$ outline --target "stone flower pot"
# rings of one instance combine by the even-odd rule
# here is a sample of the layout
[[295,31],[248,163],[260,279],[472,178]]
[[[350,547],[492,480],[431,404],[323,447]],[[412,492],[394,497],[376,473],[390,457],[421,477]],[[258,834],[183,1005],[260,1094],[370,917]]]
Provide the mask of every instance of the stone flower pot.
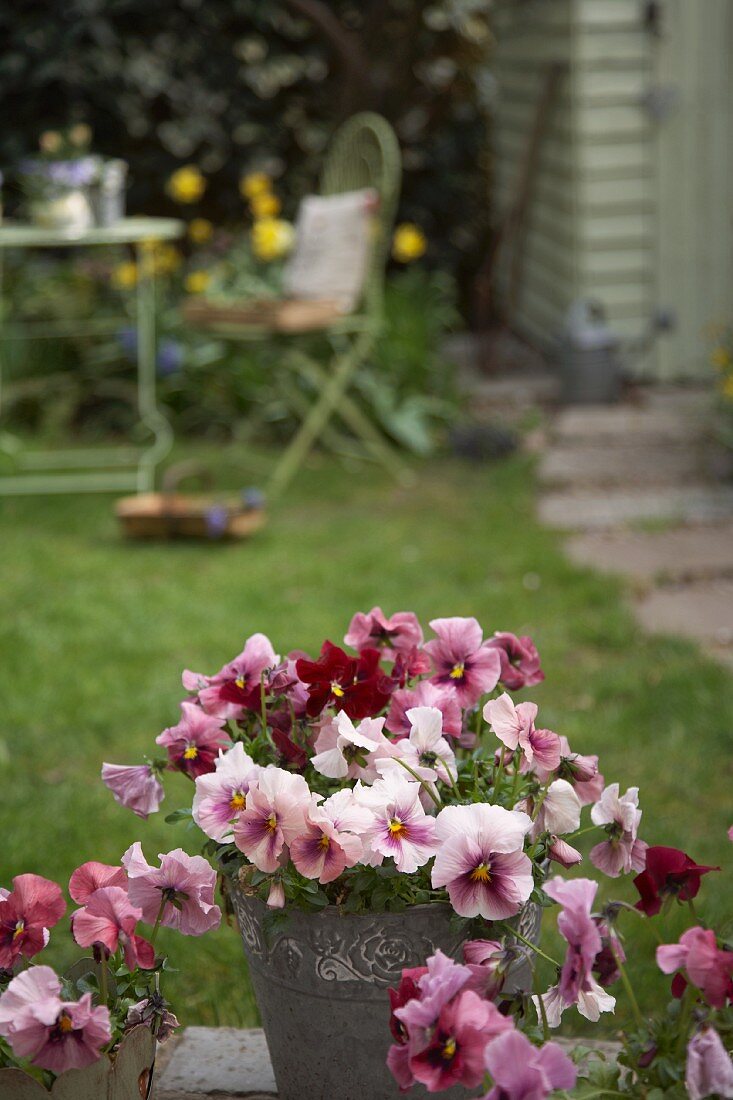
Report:
[[39,1083],[21,1070],[8,1068],[0,1070],[0,1100],[142,1100],[147,1100],[151,1096],[156,1044],[150,1028],[140,1025],[130,1030],[122,1040],[113,1059],[104,1055],[95,1063],[83,1069],[68,1070],[57,1078],[50,1092]]
[[[401,1094],[384,1061],[390,1044],[388,987],[398,985],[403,967],[421,966],[437,948],[458,960],[464,937],[451,926],[452,908],[448,905],[420,905],[401,913],[342,915],[333,906],[314,914],[295,909],[289,912],[287,922],[266,934],[263,922],[267,909],[264,903],[232,883],[230,890],[281,1100],[396,1100]],[[518,919],[521,933],[535,941],[539,934],[541,910],[536,905],[526,906]],[[510,976],[511,988],[529,988],[531,975],[523,963]],[[470,1094],[461,1086],[442,1093],[449,1100],[465,1099]],[[429,1095],[420,1085],[411,1090],[416,1097]]]

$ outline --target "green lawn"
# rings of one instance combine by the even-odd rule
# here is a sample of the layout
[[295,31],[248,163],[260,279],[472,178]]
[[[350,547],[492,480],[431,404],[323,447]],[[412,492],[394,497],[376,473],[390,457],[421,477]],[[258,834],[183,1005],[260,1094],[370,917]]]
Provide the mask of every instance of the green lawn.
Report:
[[[109,497],[0,500],[0,759],[3,777],[0,804],[0,883],[25,870],[64,880],[77,864],[92,858],[113,862],[138,837],[149,857],[180,844],[195,850],[196,838],[184,825],[165,826],[162,813],[145,823],[117,807],[98,779],[101,760],[136,763],[158,732],[176,719],[182,668],[214,672],[256,629],[267,632],[280,653],[297,646],[316,650],[325,636],[340,642],[352,612],[380,603],[385,610],[414,609],[424,622],[434,616],[475,614],[486,628],[533,634],[541,653],[548,681],[532,691],[545,725],[567,734],[576,750],[600,752],[605,778],[640,787],[645,840],[682,846],[703,862],[720,863],[728,873],[708,878],[699,908],[708,917],[730,914],[733,889],[727,828],[731,823],[733,680],[684,641],[641,636],[624,607],[619,584],[567,564],[557,538],[534,523],[532,467],[522,458],[483,468],[436,461],[420,468],[415,489],[399,489],[372,470],[345,471],[323,462],[311,465],[273,514],[268,529],[249,545],[130,545],[119,539]],[[181,971],[170,982],[177,1010],[186,1023],[251,1024],[255,1015],[235,931],[226,928],[204,940],[165,939]],[[642,997],[648,1003],[667,984],[650,964],[644,969]],[[164,806],[171,810],[191,795],[182,778]],[[651,946],[650,930],[629,916],[634,941]],[[630,881],[606,892],[633,898]]]

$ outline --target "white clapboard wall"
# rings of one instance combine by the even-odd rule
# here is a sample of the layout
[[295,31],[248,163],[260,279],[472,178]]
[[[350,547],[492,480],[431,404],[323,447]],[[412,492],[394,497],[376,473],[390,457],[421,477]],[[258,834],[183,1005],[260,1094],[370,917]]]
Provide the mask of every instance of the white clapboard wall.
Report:
[[[497,42],[493,63],[499,91],[493,129],[495,160],[494,205],[497,216],[511,203],[547,66],[561,60],[568,66],[542,147],[523,240],[523,261],[514,324],[534,341],[547,346],[555,337],[569,303],[579,296],[599,297],[615,330],[627,338],[643,334],[657,306],[674,310],[679,321],[675,333],[658,341],[652,354],[638,364],[640,372],[660,377],[692,376],[709,370],[707,359],[710,323],[733,319],[733,175],[731,129],[733,125],[733,0],[659,0],[659,35],[645,25],[645,0],[499,0],[493,15]],[[500,266],[499,287],[508,284],[508,253]]]

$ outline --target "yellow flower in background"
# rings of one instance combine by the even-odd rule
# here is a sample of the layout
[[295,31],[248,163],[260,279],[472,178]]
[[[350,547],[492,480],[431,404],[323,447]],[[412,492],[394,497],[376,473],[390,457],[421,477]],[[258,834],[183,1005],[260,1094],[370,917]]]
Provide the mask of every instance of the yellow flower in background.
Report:
[[91,142],[92,136],[92,131],[90,126],[85,123],[76,123],[69,131],[69,139],[71,143],[77,147],[85,147]]
[[253,196],[250,200],[250,208],[253,214],[256,219],[277,217],[281,210],[281,203],[279,199],[275,194],[267,192]]
[[199,200],[205,192],[207,183],[202,173],[196,165],[185,165],[171,175],[166,186],[168,193],[174,201],[183,204],[193,203]]
[[177,270],[180,266],[182,262],[182,256],[178,249],[172,245],[167,243],[158,244],[158,246],[153,253],[153,270],[155,274],[168,274]]
[[396,227],[393,238],[392,247],[392,254],[395,260],[401,263],[408,263],[420,258],[426,252],[427,242],[424,232],[414,223],[402,223]]
[[129,260],[119,264],[113,269],[111,277],[112,285],[121,290],[131,289],[137,284],[138,276],[137,264]]
[[730,352],[722,345],[715,348],[711,354],[711,361],[714,366],[721,370],[723,370],[730,366],[733,361]]
[[258,196],[269,193],[271,189],[271,179],[265,172],[252,172],[242,176],[239,183],[239,187],[240,193],[243,199],[250,200]]
[[39,139],[39,147],[45,153],[53,154],[60,150],[62,143],[62,139],[61,134],[55,131],[47,131],[42,133]]
[[205,293],[210,281],[210,276],[208,272],[200,270],[189,273],[185,280],[185,288],[188,293],[195,295]]
[[723,381],[721,386],[721,390],[725,398],[728,399],[733,400],[733,374],[729,374]]
[[265,262],[270,262],[285,256],[290,250],[294,242],[295,234],[293,226],[285,220],[273,218],[260,218],[254,224],[251,231],[252,248],[256,257]]
[[213,224],[209,220],[202,218],[195,218],[188,224],[188,235],[191,241],[197,244],[204,244],[211,240],[214,230]]

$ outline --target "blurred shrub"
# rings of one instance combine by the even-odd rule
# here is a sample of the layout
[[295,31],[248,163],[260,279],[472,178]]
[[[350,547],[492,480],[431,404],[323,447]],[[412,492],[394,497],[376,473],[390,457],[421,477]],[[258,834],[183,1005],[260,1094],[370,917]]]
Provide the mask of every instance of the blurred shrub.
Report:
[[92,124],[97,152],[126,158],[132,167],[131,210],[171,214],[176,208],[165,184],[184,165],[197,165],[208,183],[194,210],[220,224],[241,217],[237,185],[242,172],[260,169],[287,180],[292,203],[313,187],[327,138],[342,118],[364,107],[382,112],[394,123],[403,147],[405,176],[401,217],[424,228],[429,241],[429,263],[465,278],[476,269],[488,230],[484,112],[493,87],[485,59],[490,41],[485,0],[174,0],[64,0],[34,0],[30,3],[0,5],[0,98],[4,105],[4,125],[0,134],[0,166],[8,173],[14,163],[34,150],[41,131],[82,120]]

